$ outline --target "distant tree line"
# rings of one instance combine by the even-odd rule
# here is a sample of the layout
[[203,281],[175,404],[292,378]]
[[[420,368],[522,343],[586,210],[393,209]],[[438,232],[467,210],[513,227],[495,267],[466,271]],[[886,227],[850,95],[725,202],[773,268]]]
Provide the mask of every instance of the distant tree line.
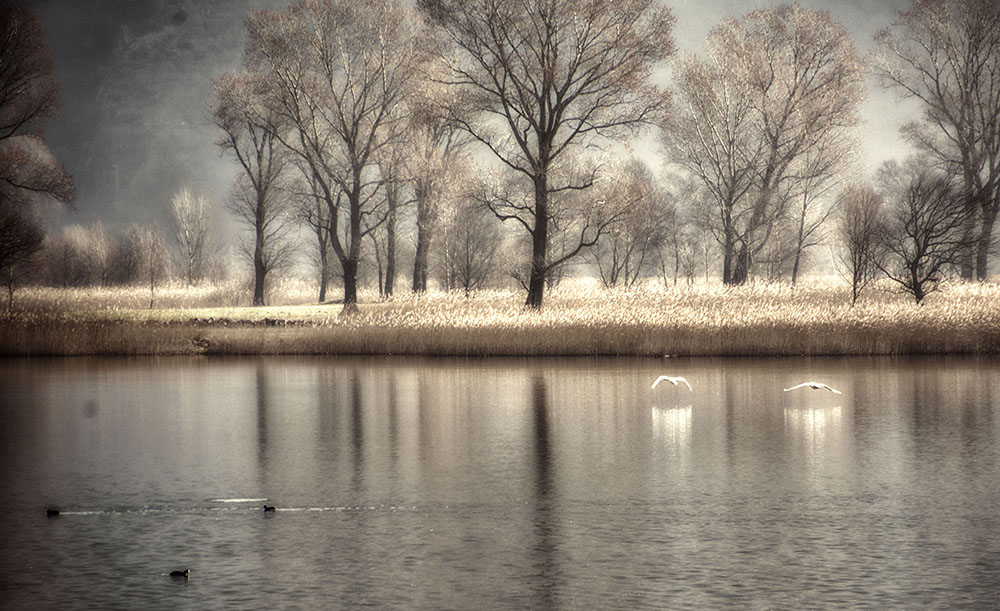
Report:
[[[252,304],[266,303],[268,282],[296,261],[308,261],[316,276],[319,302],[328,301],[331,283],[341,287],[344,312],[356,310],[359,285],[371,284],[389,298],[405,277],[408,291],[426,291],[434,280],[442,289],[470,291],[502,281],[521,284],[527,307],[541,308],[545,292],[577,265],[609,286],[629,286],[655,278],[667,286],[705,276],[738,286],[755,278],[796,283],[809,262],[834,265],[850,283],[852,303],[878,278],[887,278],[920,302],[947,277],[987,280],[1000,198],[1000,5],[990,0],[914,0],[893,26],[877,33],[873,53],[861,58],[846,30],[826,13],[791,4],[726,19],[709,32],[703,54],[675,56],[671,34],[675,19],[657,0],[418,0],[415,7],[397,0],[300,0],[283,9],[250,12],[242,68],[215,78],[210,106],[220,148],[233,159],[239,172],[224,206],[245,229],[237,250],[252,274]],[[43,250],[47,281],[56,284],[139,282],[153,287],[167,269],[167,244],[131,227],[114,241],[98,224],[49,237]],[[41,192],[66,202],[72,198],[71,182],[38,147],[38,119],[14,120],[28,93],[2,98],[0,136],[0,155],[30,154],[42,183],[0,175],[0,264],[7,274],[42,248],[42,236],[20,194]],[[868,71],[876,73],[886,87],[921,104],[922,116],[902,129],[917,155],[868,170],[858,165],[859,111]],[[217,205],[183,188],[172,201],[174,271],[190,285],[206,277],[219,252],[212,212]],[[50,116],[55,103],[51,63],[43,44],[32,38],[23,44],[46,78],[38,117]],[[630,153],[631,139],[645,129],[658,132],[664,172],[654,171]],[[670,60],[673,70],[670,95],[655,84],[654,74]],[[3,55],[4,68],[21,64]]]

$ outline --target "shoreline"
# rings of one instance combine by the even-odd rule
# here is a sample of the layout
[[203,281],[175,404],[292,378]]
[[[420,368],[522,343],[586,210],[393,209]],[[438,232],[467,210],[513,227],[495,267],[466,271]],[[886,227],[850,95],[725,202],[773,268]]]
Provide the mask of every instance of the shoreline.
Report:
[[843,291],[824,287],[748,287],[739,289],[710,287],[629,291],[596,289],[555,291],[541,312],[522,308],[519,293],[495,291],[469,296],[442,293],[360,303],[359,313],[342,318],[336,305],[294,305],[259,307],[174,307],[158,310],[110,307],[92,302],[0,312],[0,355],[5,356],[325,354],[334,355],[493,356],[849,356],[928,354],[1000,354],[1000,284],[953,286],[919,306],[894,293],[876,293],[853,307],[843,299]]
[[[577,328],[555,329],[544,334],[534,330],[506,331],[507,341],[498,344],[484,339],[497,333],[493,330],[437,329],[430,338],[420,328],[407,332],[358,327],[350,333],[324,326],[284,326],[275,328],[241,324],[224,326],[196,324],[81,324],[26,325],[0,331],[0,357],[84,356],[263,355],[390,355],[480,357],[544,357],[585,356],[665,357],[847,356],[1000,354],[1000,333],[962,332],[948,338],[930,339],[918,328],[885,329],[831,328],[823,331],[825,338],[816,338],[816,332],[799,329],[756,328],[661,330],[638,328],[604,328],[584,342],[565,343],[563,336],[582,332]],[[767,338],[756,341],[754,337],[766,332]]]

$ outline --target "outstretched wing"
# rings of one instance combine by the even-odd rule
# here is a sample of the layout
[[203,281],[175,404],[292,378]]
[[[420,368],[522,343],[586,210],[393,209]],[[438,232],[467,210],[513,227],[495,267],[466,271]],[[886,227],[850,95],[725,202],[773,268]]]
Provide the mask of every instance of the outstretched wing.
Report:
[[811,383],[807,382],[806,382],[795,385],[789,388],[785,388],[782,390],[786,392],[806,387],[811,387]]
[[782,389],[786,392],[797,389],[807,387],[814,389],[826,389],[830,391],[835,394],[842,394],[840,391],[824,383],[814,382],[806,382],[787,388]]

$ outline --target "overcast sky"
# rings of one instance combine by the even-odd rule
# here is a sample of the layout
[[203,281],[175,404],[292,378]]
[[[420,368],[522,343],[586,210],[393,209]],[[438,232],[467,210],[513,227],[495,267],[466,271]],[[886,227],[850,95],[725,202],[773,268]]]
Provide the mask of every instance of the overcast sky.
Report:
[[[183,186],[198,190],[221,202],[234,175],[233,161],[220,155],[214,143],[215,134],[208,122],[207,102],[213,77],[238,67],[245,35],[245,17],[248,9],[288,4],[275,0],[30,0],[26,2],[41,14],[63,84],[63,117],[50,122],[48,136],[51,148],[75,177],[78,191],[76,210],[54,220],[59,224],[88,223],[100,217],[114,230],[130,222],[166,222],[170,196]],[[898,105],[892,93],[883,91],[872,80],[863,112],[863,161],[870,168],[887,159],[902,157],[908,151],[897,133],[901,123],[915,115],[913,104]],[[756,8],[778,6],[781,2],[766,0],[666,0],[677,19],[674,35],[681,53],[700,53],[708,31],[724,17],[738,17]],[[907,8],[910,0],[802,0],[800,5],[827,11],[850,31],[861,54],[869,51],[874,32],[891,24],[896,13]]]

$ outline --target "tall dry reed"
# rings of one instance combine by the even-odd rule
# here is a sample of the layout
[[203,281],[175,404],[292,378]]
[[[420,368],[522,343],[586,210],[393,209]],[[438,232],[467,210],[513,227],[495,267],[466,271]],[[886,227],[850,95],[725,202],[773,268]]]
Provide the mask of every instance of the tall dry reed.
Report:
[[282,305],[259,308],[237,307],[179,293],[171,299],[187,306],[144,310],[110,296],[43,290],[22,299],[33,306],[5,313],[0,337],[0,352],[7,354],[294,354],[551,355],[782,355],[947,353],[1000,353],[1000,284],[953,284],[932,295],[919,307],[905,296],[884,288],[871,291],[851,307],[848,287],[830,281],[796,285],[757,284],[735,287],[702,283],[669,288],[655,286],[607,290],[585,282],[575,282],[551,291],[541,312],[524,309],[520,291],[483,291],[468,297],[460,293],[405,294],[383,302],[365,293],[357,315],[341,318],[338,305],[308,305],[289,297]]

